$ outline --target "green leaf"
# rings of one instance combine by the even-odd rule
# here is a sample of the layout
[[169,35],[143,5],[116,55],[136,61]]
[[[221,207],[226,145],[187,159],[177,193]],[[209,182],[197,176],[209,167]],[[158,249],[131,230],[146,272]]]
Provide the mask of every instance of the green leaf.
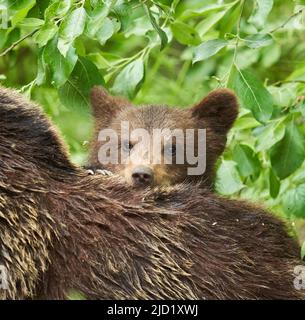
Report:
[[73,46],[76,50],[77,55],[81,56],[85,56],[86,54],[86,49],[84,41],[83,42],[81,38],[76,38],[78,39],[75,39]]
[[60,99],[65,106],[70,107],[80,108],[84,109],[89,107],[89,97],[90,91],[94,85],[104,85],[104,81],[98,70],[94,64],[90,61],[84,58],[79,58],[79,59],[73,70],[73,71],[68,80],[59,90],[59,95]]
[[103,27],[105,18],[106,18],[109,13],[111,7],[101,3],[97,6],[94,9],[89,15],[87,22],[86,29],[86,34],[90,37],[94,38],[97,32]]
[[272,122],[263,127],[260,127],[255,130],[254,134],[257,138],[256,151],[264,151],[268,150],[279,141],[283,138],[285,131],[285,126],[281,123],[276,122],[276,123]]
[[255,128],[259,126],[260,124],[258,121],[253,118],[251,114],[250,115],[250,116],[239,117],[235,122],[234,125],[234,130],[243,130]]
[[34,39],[38,46],[40,48],[46,45],[50,39],[52,39],[56,34],[58,30],[58,29],[57,25],[53,24],[49,24],[47,23],[34,35]]
[[264,48],[262,52],[262,63],[263,67],[267,69],[268,68],[275,64],[280,59],[281,55],[281,47],[279,44],[275,43],[272,46]]
[[293,121],[290,121],[286,128],[284,137],[276,144],[271,148],[270,153],[270,158],[272,167],[276,174],[281,180],[289,176],[299,168],[302,164],[304,160],[305,156],[304,140],[304,136]]
[[271,45],[273,43],[273,39],[271,35],[269,34],[256,34],[248,36],[244,39],[243,40],[246,46],[247,46],[250,48],[254,49]]
[[257,156],[254,151],[248,146],[243,144],[239,144],[234,147],[233,154],[233,160],[237,163],[239,172],[240,172],[241,176],[246,177],[253,176],[251,177],[257,178],[260,172],[261,166],[260,167],[260,162]]
[[8,1],[8,5],[10,10],[17,11],[22,10],[34,5],[36,1],[32,0],[20,0],[16,1],[12,0],[14,1]]
[[241,48],[243,49],[239,51],[238,56],[237,63],[238,61],[238,66],[239,70],[246,70],[252,65],[258,62],[259,58],[260,58],[260,54],[259,50],[253,50],[249,48]]
[[86,19],[86,13],[85,8],[81,7],[72,11],[64,20],[61,24],[59,29],[59,33],[58,48],[62,55],[65,57],[74,40],[83,33],[85,25]]
[[249,18],[248,22],[254,24],[257,28],[261,28],[264,27],[266,21],[268,16],[272,9],[273,5],[273,0],[256,0],[256,9],[251,17]]
[[[126,37],[129,37],[133,35],[140,36],[145,36],[150,31],[155,31],[154,28],[149,20],[148,20],[146,15],[145,15],[138,18],[134,19],[124,31],[124,33]],[[157,33],[155,34],[159,37]],[[122,20],[120,20],[121,22],[122,24]]]
[[295,104],[295,100],[297,95],[298,95],[297,90],[297,84],[292,82],[293,83],[282,84],[284,85],[278,86],[269,86],[268,89],[272,95],[273,97],[274,102],[276,106],[284,109],[291,105]]
[[15,26],[26,17],[28,13],[34,6],[36,2],[35,0],[20,0],[16,1],[13,1],[9,2],[9,10],[14,12],[12,18],[11,17],[12,26]]
[[179,18],[181,20],[185,20],[194,17],[201,16],[199,17],[208,16],[216,16],[218,11],[222,11],[226,12],[227,11],[239,1],[233,1],[233,2],[226,4],[210,4],[194,9],[188,9],[184,11],[183,12]]
[[39,19],[35,18],[25,18],[25,19],[18,23],[18,27],[20,27],[25,28],[23,27],[32,28],[39,27],[43,25],[44,24],[44,20]]
[[144,6],[144,7],[147,14],[149,18],[152,25],[158,34],[160,38],[161,42],[161,51],[167,45],[168,41],[167,35],[166,34],[161,28],[158,24],[152,13],[147,5]]
[[280,182],[274,173],[272,169],[270,169],[269,174],[269,191],[270,195],[272,198],[276,198],[278,196],[280,189]]
[[111,18],[112,25],[113,23],[114,33],[116,33],[120,31],[122,26],[120,21],[118,19],[114,18],[112,20]]
[[138,84],[143,80],[144,74],[144,67],[143,60],[140,58],[135,60],[130,63],[125,67],[123,69],[118,75],[115,80],[112,88],[112,92],[118,95],[122,95],[127,97],[131,99],[133,98],[137,88]]
[[187,45],[198,45],[201,41],[201,39],[198,34],[196,30],[189,25],[178,21],[175,22],[171,24],[171,29],[176,40],[182,44]]
[[38,57],[37,70],[37,74],[35,80],[36,85],[40,86],[41,85],[46,82],[46,66],[44,60],[44,56],[43,56],[45,48],[41,49],[39,49]]
[[263,123],[267,122],[271,117],[273,110],[273,100],[271,95],[260,81],[251,72],[245,71],[241,71],[236,65],[232,69],[228,83],[228,86],[234,90],[237,94],[241,102],[244,107],[251,110],[255,118],[259,121]]
[[[131,27],[132,24],[136,22],[134,21],[139,19],[136,18],[139,16],[135,15],[137,16],[134,15],[137,11],[143,9],[144,12],[144,10],[142,6],[137,9],[139,10],[134,10],[132,6],[128,4],[124,1],[116,1],[115,3],[114,1],[113,11],[120,22],[122,26],[122,28],[124,32]],[[143,15],[143,18],[147,18],[146,17],[142,11]],[[151,23],[146,19],[145,20],[151,25]]]
[[220,37],[224,37],[226,33],[231,33],[234,27],[237,23],[240,15],[241,10],[241,6],[239,5],[234,4],[234,6],[228,10],[227,9],[226,13],[221,20],[219,24],[220,33],[219,35]]
[[104,45],[108,39],[112,36],[115,30],[114,31],[114,26],[112,20],[107,17],[106,17],[102,26],[98,32],[96,33],[96,37],[102,46],[103,45]]
[[294,188],[285,192],[283,196],[283,208],[285,213],[289,216],[294,216],[300,218],[305,218],[305,184],[301,184]]
[[77,56],[74,48],[70,48],[67,53],[66,58],[61,55],[57,47],[57,38],[55,38],[48,43],[44,49],[43,58],[45,65],[48,65],[49,69],[50,69],[52,82],[57,88],[61,86],[66,82],[70,75],[77,61]]
[[211,28],[223,18],[226,13],[226,11],[221,11],[209,16],[205,19],[200,22],[195,28],[198,33],[201,37],[205,35]]
[[88,60],[89,60],[94,63],[97,67],[99,69],[105,69],[111,67],[111,63],[104,57],[103,56],[102,54],[98,53],[91,53],[86,56]]
[[227,160],[225,160],[221,162],[220,166],[217,171],[216,182],[216,188],[218,192],[224,195],[231,195],[241,190],[244,186],[237,171],[235,162]]
[[51,5],[47,7],[47,8],[45,11],[45,21],[46,21],[50,22],[56,18],[61,18],[65,16],[69,10],[71,6],[72,3],[71,0],[54,0]]
[[304,80],[305,82],[305,64],[301,64],[297,69],[292,72],[287,79],[288,80],[299,80],[303,81]]
[[0,28],[0,48],[1,50],[4,46],[7,40],[8,33],[9,33],[6,29],[2,29],[2,31]]
[[228,41],[220,39],[215,39],[213,40],[209,40],[194,48],[194,52],[193,63],[204,60],[214,55],[218,52],[228,44]]

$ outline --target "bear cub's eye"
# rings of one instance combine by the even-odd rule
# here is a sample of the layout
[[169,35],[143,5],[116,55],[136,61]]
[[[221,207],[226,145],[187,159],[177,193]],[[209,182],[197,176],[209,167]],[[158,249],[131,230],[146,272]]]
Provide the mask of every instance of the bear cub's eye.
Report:
[[164,149],[164,153],[167,155],[171,156],[175,156],[176,154],[176,145],[167,145],[169,146],[165,146]]
[[133,146],[129,140],[125,140],[123,143],[123,147],[124,151],[130,151],[133,147]]

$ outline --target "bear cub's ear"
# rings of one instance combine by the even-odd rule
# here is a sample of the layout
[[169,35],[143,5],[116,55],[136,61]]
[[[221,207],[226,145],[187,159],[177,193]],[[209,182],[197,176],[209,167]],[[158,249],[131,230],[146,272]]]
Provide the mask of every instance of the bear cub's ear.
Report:
[[109,94],[104,88],[95,85],[91,91],[91,101],[93,116],[96,121],[100,123],[105,123],[105,124],[109,123],[116,113],[126,106],[131,106],[130,102],[124,99],[119,97],[115,97]]
[[216,132],[222,134],[226,134],[233,124],[238,115],[238,104],[236,96],[233,92],[227,89],[218,89],[213,91],[200,102],[191,109],[192,114],[195,118],[205,120],[212,129]]

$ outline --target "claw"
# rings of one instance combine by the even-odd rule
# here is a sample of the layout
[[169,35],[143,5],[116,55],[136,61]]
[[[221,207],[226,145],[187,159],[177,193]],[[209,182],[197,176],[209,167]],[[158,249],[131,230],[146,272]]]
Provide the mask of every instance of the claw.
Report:
[[101,174],[105,176],[110,176],[114,174],[110,171],[108,170],[98,169],[97,168],[96,173]]

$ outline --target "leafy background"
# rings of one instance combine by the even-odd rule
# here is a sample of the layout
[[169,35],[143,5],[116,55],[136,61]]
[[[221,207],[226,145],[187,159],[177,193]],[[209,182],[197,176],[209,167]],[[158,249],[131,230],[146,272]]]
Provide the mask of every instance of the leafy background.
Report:
[[229,86],[238,94],[241,106],[239,116],[230,135],[226,152],[219,161],[216,187],[218,192],[229,197],[244,198],[267,205],[273,212],[286,218],[302,234],[302,226],[305,215],[305,140],[305,0],[225,0],[213,1],[189,0],[185,1],[151,0],[136,1],[106,0],[54,0],[50,1],[20,0],[0,0],[0,80],[3,85],[18,88],[34,100],[39,102],[61,131],[70,148],[72,159],[78,163],[84,163],[92,125],[88,101],[89,90],[94,84],[104,85],[114,94],[126,96],[136,104],[149,103],[159,103],[184,107],[197,101],[214,88]]

